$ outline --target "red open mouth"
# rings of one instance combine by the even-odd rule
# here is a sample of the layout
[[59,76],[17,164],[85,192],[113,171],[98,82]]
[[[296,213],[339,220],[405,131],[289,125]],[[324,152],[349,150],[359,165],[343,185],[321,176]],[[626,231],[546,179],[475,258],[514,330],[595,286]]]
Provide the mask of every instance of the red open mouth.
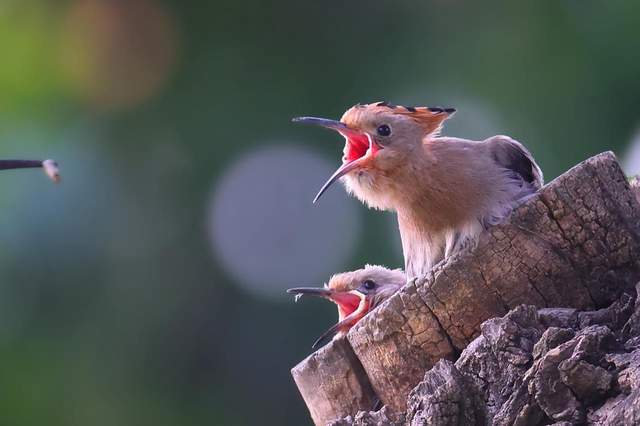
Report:
[[369,149],[370,145],[370,140],[366,134],[358,133],[354,133],[348,134],[343,134],[346,140],[344,150],[343,163],[349,163],[364,157]]
[[313,201],[315,203],[332,184],[340,178],[350,172],[363,167],[374,157],[381,148],[368,134],[348,129],[347,131],[342,129],[338,131],[345,137],[346,141],[343,153],[344,154],[342,159],[343,163],[325,183],[317,194]]
[[315,203],[326,190],[337,180],[355,169],[363,167],[382,147],[377,144],[366,132],[351,128],[343,122],[313,117],[299,117],[292,120],[297,122],[317,125],[334,130],[340,133],[346,140],[345,146],[343,152],[342,165],[325,183],[316,196],[313,202]]
[[322,342],[340,332],[345,333],[363,317],[369,311],[371,302],[367,299],[366,295],[356,290],[350,291],[338,291],[330,289],[326,286],[321,288],[301,287],[288,289],[287,292],[296,295],[296,301],[303,295],[310,295],[322,297],[330,300],[338,306],[339,318],[338,322],[320,336],[312,346],[314,349]]
[[329,298],[338,306],[339,316],[339,321],[341,321],[348,316],[359,310],[364,310],[367,308],[364,306],[361,307],[361,304],[367,304],[366,299],[360,297],[352,293],[335,292]]

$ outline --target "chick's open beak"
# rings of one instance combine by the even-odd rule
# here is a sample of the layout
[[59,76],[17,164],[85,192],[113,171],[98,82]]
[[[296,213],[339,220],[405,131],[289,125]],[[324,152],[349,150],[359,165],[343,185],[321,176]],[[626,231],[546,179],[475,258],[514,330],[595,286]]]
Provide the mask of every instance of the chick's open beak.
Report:
[[314,204],[332,184],[341,177],[350,172],[362,166],[382,148],[365,132],[350,128],[346,124],[339,121],[321,118],[311,117],[299,117],[293,119],[292,122],[316,125],[334,130],[340,133],[345,139],[345,145],[342,159],[343,163],[325,183],[317,194],[313,201]]
[[365,295],[357,290],[349,291],[338,291],[325,287],[319,288],[305,287],[287,289],[287,293],[296,294],[296,300],[300,297],[307,295],[325,298],[333,302],[338,306],[339,320],[335,325],[330,328],[317,339],[312,346],[313,349],[317,348],[321,343],[331,338],[337,333],[341,331],[346,332],[368,312],[370,304]]

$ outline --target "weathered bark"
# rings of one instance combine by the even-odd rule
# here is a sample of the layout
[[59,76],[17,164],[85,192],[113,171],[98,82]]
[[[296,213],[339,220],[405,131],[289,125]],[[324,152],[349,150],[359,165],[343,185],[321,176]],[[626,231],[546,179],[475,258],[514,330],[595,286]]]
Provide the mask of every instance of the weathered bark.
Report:
[[630,294],[624,294],[608,308],[594,311],[583,311],[567,308],[537,309],[533,306],[520,305],[503,317],[489,320],[481,325],[481,334],[463,352],[455,364],[443,359],[426,373],[423,380],[409,395],[406,413],[359,413],[334,424],[342,426],[425,425],[433,426],[476,425],[565,425],[578,424],[601,425],[640,425],[640,303],[634,290]]
[[365,365],[365,370],[373,375],[375,386],[383,392],[384,397],[378,395],[385,404],[398,411],[402,411],[402,407],[391,402],[406,400],[406,396],[422,377],[425,371],[442,358],[455,359],[455,351],[444,331],[431,311],[418,294],[414,283],[409,283],[395,296],[385,303],[385,307],[366,317],[367,321],[364,327],[353,330],[347,335],[353,348],[358,348],[355,353]]
[[378,400],[370,385],[363,368],[353,352],[346,338],[341,338],[333,341],[308,357],[291,370],[292,375],[316,425],[324,425],[333,420],[338,419],[361,410],[372,410],[376,404]]
[[[594,310],[611,304],[640,279],[640,181],[631,181],[631,188],[612,153],[604,153],[585,161],[550,183],[519,207],[502,223],[481,234],[477,247],[447,260],[426,276],[411,282],[348,332],[348,341],[339,340],[316,352],[291,371],[317,425],[344,416],[337,424],[464,424],[482,419],[495,424],[526,424],[585,421],[591,398],[600,398],[616,389],[615,378],[600,359],[595,360],[575,353],[582,346],[602,354],[611,338],[603,328],[583,330],[593,324],[618,324],[624,316],[619,309]],[[640,390],[630,386],[628,395],[613,409],[599,415],[598,419],[634,419],[640,409]],[[640,310],[637,321],[627,323],[624,333],[635,336],[640,347]],[[368,412],[378,396],[386,406],[384,412]],[[424,377],[425,383],[413,393],[406,413],[408,395]],[[561,404],[550,393],[552,388],[564,396]],[[438,362],[439,367],[424,375]],[[522,304],[531,306],[512,310]]]
[[374,390],[381,400],[393,410],[405,411],[408,392],[422,379],[426,371],[442,358],[454,359],[479,333],[482,322],[490,318],[503,315],[516,306],[523,303],[540,307],[569,307],[579,309],[591,309],[608,305],[620,295],[623,290],[640,279],[640,207],[613,154],[604,153],[583,162],[552,182],[522,205],[503,223],[482,234],[475,249],[460,254],[439,265],[428,275],[409,284],[373,313],[365,317],[347,335],[370,380]]
[[629,184],[631,188],[631,189],[635,196],[637,201],[640,203],[640,175],[636,175],[629,180]]
[[363,411],[359,412],[354,416],[350,416],[328,423],[327,426],[367,426],[371,425],[392,426],[400,426],[405,424],[405,415],[402,413],[398,413],[391,411],[388,407],[384,407],[380,410],[367,412]]

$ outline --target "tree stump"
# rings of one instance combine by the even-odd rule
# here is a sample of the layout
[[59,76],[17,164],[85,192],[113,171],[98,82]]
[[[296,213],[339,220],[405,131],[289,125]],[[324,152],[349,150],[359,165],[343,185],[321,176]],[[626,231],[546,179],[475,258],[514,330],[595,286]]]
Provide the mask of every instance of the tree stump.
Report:
[[316,425],[324,425],[333,420],[341,418],[361,410],[372,410],[379,401],[372,389],[365,372],[345,337],[334,340],[305,359],[290,371]]
[[[404,411],[408,392],[419,383],[425,372],[441,358],[452,358],[479,334],[480,323],[490,318],[504,315],[512,308],[522,303],[542,307],[568,307],[583,309],[606,306],[618,297],[626,283],[636,283],[640,277],[640,207],[612,153],[604,153],[585,161],[553,181],[515,210],[505,222],[484,232],[473,250],[461,253],[436,266],[428,275],[406,286],[378,309],[361,320],[347,335],[353,349],[362,363],[376,393],[385,404],[398,411]],[[446,337],[450,349],[436,338],[424,339],[423,334]]]
[[[292,371],[315,422],[321,424],[333,417],[352,415],[376,395],[392,410],[404,411],[408,394],[422,379],[426,371],[441,359],[455,359],[460,351],[479,334],[480,324],[490,318],[504,315],[517,305],[526,304],[541,307],[564,307],[590,309],[603,307],[616,300],[628,284],[640,281],[640,205],[612,153],[603,153],[578,165],[547,185],[515,210],[504,222],[489,229],[481,235],[476,248],[461,253],[436,266],[430,273],[409,283],[378,308],[363,318],[348,334],[349,348],[346,342],[336,341],[309,357]],[[357,371],[356,389],[368,389],[355,399],[345,371]]]
[[640,203],[640,175],[635,176],[629,180],[629,182],[631,189],[635,195],[637,201]]

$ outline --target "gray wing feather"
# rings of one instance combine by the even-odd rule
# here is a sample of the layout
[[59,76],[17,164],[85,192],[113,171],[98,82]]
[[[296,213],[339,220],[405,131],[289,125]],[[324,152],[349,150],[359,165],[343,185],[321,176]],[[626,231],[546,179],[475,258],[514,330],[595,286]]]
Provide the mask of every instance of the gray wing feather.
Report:
[[510,137],[501,135],[492,137],[486,141],[489,150],[493,158],[497,164],[515,173],[524,181],[537,190],[541,188],[543,184],[543,174],[530,152],[520,143]]

